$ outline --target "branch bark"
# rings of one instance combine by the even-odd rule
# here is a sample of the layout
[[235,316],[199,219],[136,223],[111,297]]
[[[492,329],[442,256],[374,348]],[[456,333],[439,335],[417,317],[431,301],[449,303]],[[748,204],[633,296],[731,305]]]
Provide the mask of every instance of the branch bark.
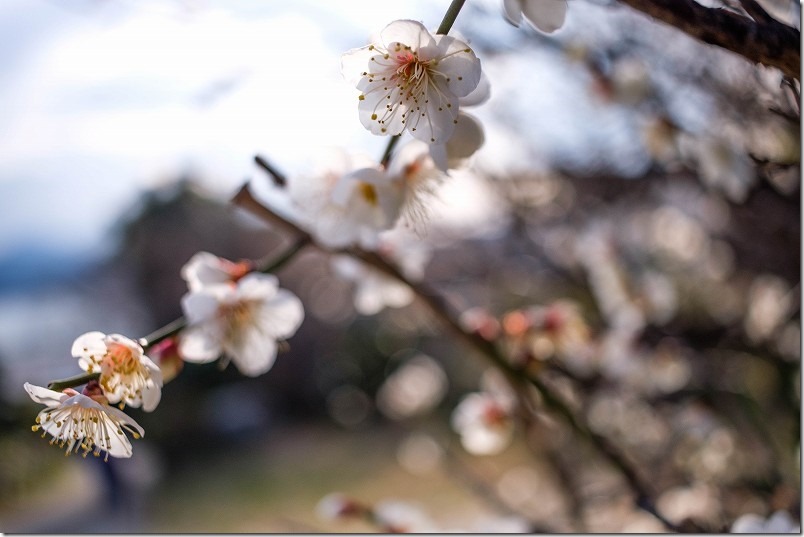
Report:
[[705,43],[718,46],[738,54],[751,61],[780,69],[787,76],[800,79],[800,31],[775,20],[760,22],[723,9],[716,9],[704,7],[693,0],[619,0],[621,3],[672,26]]

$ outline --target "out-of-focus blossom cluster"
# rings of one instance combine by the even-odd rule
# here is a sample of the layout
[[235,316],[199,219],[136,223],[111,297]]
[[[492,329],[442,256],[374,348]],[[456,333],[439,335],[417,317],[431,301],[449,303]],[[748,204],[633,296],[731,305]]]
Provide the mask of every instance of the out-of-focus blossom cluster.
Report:
[[362,503],[342,493],[331,493],[320,500],[315,510],[321,519],[328,522],[345,521],[354,518],[361,518],[370,524],[375,530],[386,533],[527,533],[531,530],[528,521],[516,516],[488,517],[466,522],[466,527],[454,527],[440,524],[419,505],[414,502],[392,499],[381,500],[373,504]]

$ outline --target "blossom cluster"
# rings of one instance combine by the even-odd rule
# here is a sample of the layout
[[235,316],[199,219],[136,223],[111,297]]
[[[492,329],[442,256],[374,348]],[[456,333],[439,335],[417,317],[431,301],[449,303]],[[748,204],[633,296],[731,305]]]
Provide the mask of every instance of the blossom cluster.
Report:
[[[480,60],[467,42],[444,33],[433,33],[417,20],[398,20],[388,24],[371,44],[345,52],[341,59],[342,74],[358,91],[358,119],[371,134],[397,137],[407,133],[411,138],[394,152],[395,139],[380,162],[360,155],[343,154],[316,174],[291,181],[287,192],[297,208],[294,219],[322,248],[332,250],[356,247],[379,254],[411,281],[421,277],[430,252],[406,227],[420,228],[427,216],[428,199],[453,170],[464,166],[485,141],[482,125],[464,109],[487,101],[490,85],[482,72]],[[152,413],[160,403],[162,387],[180,372],[184,363],[232,362],[242,374],[255,377],[271,370],[281,341],[293,337],[304,319],[304,307],[296,295],[280,287],[276,275],[262,272],[254,263],[231,261],[200,251],[180,271],[189,289],[180,302],[185,317],[172,328],[138,340],[119,334],[90,331],[76,338],[71,351],[84,375],[51,383],[49,389],[26,383],[24,387],[33,400],[47,407],[37,415],[35,430],[41,430],[69,453],[80,451],[98,456],[131,457],[132,447],[126,432],[137,439],[145,434],[142,428],[122,410],[127,406]],[[401,307],[411,302],[414,294],[408,284],[349,256],[333,257],[334,273],[356,284],[355,305],[358,311],[369,316],[386,307]],[[563,23],[566,0],[544,0],[537,11],[528,1],[504,2],[504,16],[516,26],[523,16],[542,31],[554,31]],[[475,410],[469,405],[454,418],[462,426],[470,422]],[[441,398],[445,381],[432,387],[431,403],[409,408],[424,408]],[[388,398],[407,382],[401,372]],[[418,368],[433,368],[426,360]]]
[[[83,334],[73,342],[72,353],[85,373],[86,385],[81,393],[71,387],[58,391],[26,383],[25,388],[32,399],[46,406],[37,417],[33,429],[51,435],[51,443],[66,448],[67,454],[83,450],[83,456],[90,454],[126,458],[132,456],[132,447],[125,430],[137,439],[144,435],[143,427],[121,410],[127,405],[151,413],[159,403],[164,382],[171,380],[180,370],[184,361],[199,363],[213,361],[223,356],[224,364],[230,359],[244,375],[254,376],[267,372],[273,364],[277,353],[277,340],[291,337],[301,324],[304,315],[301,301],[289,291],[279,288],[276,276],[254,272],[249,263],[235,263],[201,251],[183,267],[181,273],[188,286],[188,293],[181,299],[187,325],[176,336],[152,342],[145,339],[138,342],[119,334],[106,334],[96,331]],[[144,346],[148,348],[155,361],[147,355]]]

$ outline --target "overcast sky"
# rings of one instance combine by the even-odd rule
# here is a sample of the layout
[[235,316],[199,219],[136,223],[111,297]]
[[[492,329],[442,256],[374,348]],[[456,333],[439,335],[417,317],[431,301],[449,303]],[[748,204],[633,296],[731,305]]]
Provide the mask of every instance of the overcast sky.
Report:
[[[0,104],[0,209],[0,258],[31,245],[89,254],[98,250],[109,226],[139,191],[187,172],[196,174],[215,192],[224,196],[257,172],[251,157],[262,152],[290,175],[306,168],[323,146],[337,145],[379,156],[386,141],[365,131],[357,119],[355,90],[343,81],[338,66],[342,51],[366,44],[368,36],[396,18],[413,18],[435,28],[449,2],[307,1],[280,2],[189,0],[4,0],[0,5]],[[571,150],[588,157],[590,141],[602,152],[633,145],[627,120],[612,110],[596,109],[586,101],[584,88],[568,82],[574,75],[547,53],[485,59],[484,68],[492,81],[492,101],[476,115],[488,117],[486,160],[493,167],[522,162],[536,144],[538,157]],[[496,103],[507,102],[530,131],[527,142],[507,135],[490,119]],[[518,39],[517,30],[495,15],[487,32],[504,42]],[[585,14],[571,10],[564,32],[572,32]],[[498,0],[472,1],[498,13]],[[603,129],[590,129],[584,114],[595,117]],[[462,24],[461,13],[455,28],[460,32]]]

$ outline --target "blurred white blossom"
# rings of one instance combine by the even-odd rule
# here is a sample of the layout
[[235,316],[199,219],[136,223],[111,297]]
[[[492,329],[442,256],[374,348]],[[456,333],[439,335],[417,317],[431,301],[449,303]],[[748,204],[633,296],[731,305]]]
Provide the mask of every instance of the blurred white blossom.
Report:
[[249,262],[236,263],[203,251],[195,254],[181,269],[181,276],[187,282],[189,290],[194,291],[211,284],[220,284],[235,281],[254,269]]
[[732,524],[731,533],[800,533],[800,524],[796,524],[790,514],[785,511],[778,510],[766,519],[756,514],[746,514],[741,516]]
[[291,337],[301,324],[304,314],[302,303],[293,293],[279,288],[276,277],[268,274],[250,273],[236,282],[208,285],[187,294],[182,298],[182,306],[188,326],[182,331],[179,346],[180,355],[187,361],[203,363],[216,360],[222,353],[232,360],[241,372],[249,376],[256,376],[266,372],[272,367],[277,353],[277,340]]
[[399,216],[402,200],[398,187],[387,173],[374,161],[361,155],[351,155],[341,152],[329,156],[319,169],[308,176],[296,178],[289,183],[290,196],[298,210],[299,222],[310,231],[318,242],[329,248],[339,248],[355,244],[367,249],[374,249],[377,245],[379,233],[392,228]]
[[378,391],[377,396],[378,408],[387,416],[393,419],[402,419],[420,415],[432,409],[442,401],[447,389],[447,377],[440,365],[433,359],[425,355],[419,355],[410,359],[390,375],[386,379]]
[[563,26],[566,16],[568,5],[567,0],[503,0],[503,13],[507,21],[517,27],[521,24],[522,17],[541,32],[552,33]]
[[503,451],[511,442],[514,430],[514,420],[515,400],[511,395],[496,391],[485,391],[467,394],[454,410],[451,419],[452,428],[460,435],[462,446],[469,452],[476,455],[491,455]]
[[417,505],[413,503],[399,500],[383,500],[375,505],[373,511],[373,519],[385,532],[392,533],[436,533],[440,530],[427,514]]
[[415,297],[413,290],[406,284],[368,265],[349,256],[339,255],[332,258],[331,265],[338,276],[355,284],[354,299],[354,305],[357,311],[364,315],[374,315],[386,307],[399,308],[409,305]]

